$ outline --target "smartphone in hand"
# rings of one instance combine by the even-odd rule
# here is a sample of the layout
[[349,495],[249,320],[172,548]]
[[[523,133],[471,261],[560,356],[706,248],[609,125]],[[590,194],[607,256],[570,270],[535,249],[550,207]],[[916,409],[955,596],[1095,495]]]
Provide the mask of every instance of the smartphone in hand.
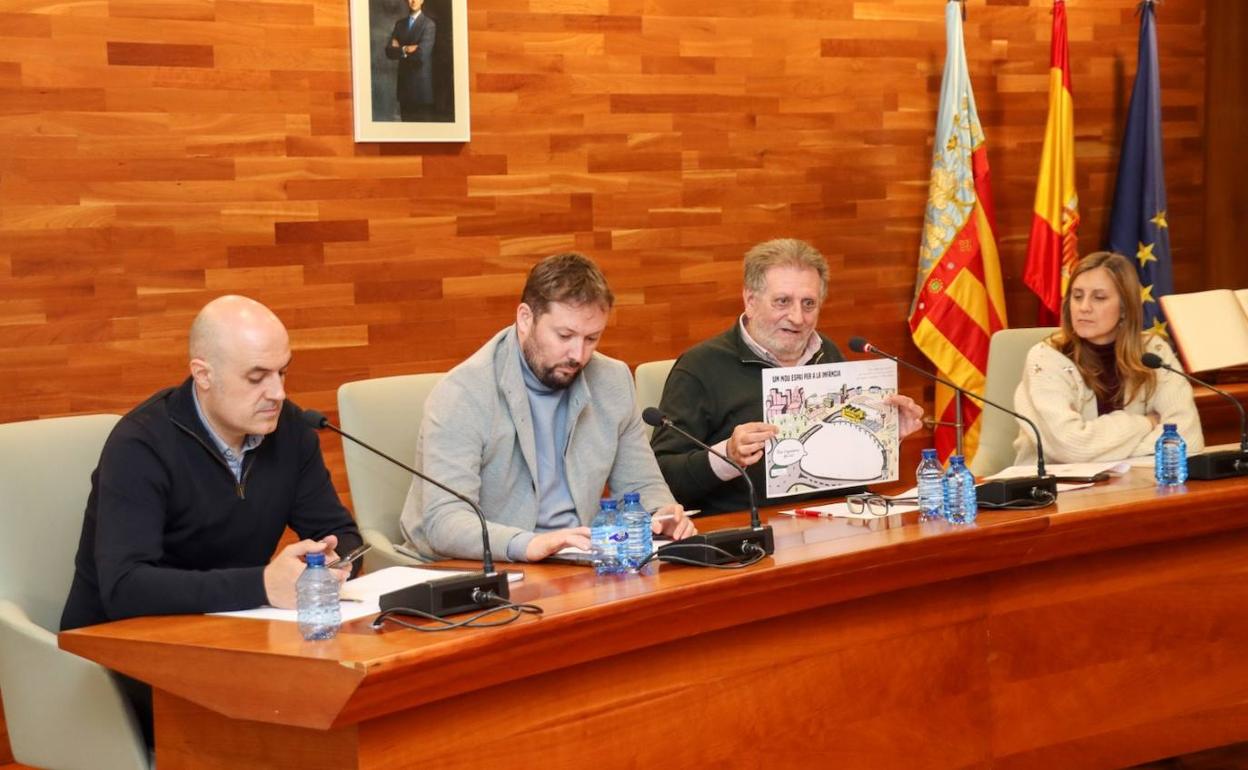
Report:
[[341,557],[326,565],[327,568],[338,569],[343,569],[347,568],[371,549],[372,545],[368,543],[364,543],[345,556]]

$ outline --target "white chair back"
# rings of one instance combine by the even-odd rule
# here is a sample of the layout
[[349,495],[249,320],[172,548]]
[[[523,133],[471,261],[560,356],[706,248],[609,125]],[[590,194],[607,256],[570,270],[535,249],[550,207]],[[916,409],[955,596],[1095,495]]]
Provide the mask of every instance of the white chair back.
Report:
[[[342,429],[406,464],[413,461],[426,398],[445,373],[425,373],[369,379],[346,383],[338,389],[338,406]],[[411,474],[349,441],[344,440],[344,456],[351,497],[357,522],[365,538],[375,548],[364,560],[370,570],[395,564],[412,564],[411,560],[394,553],[392,544],[404,542],[399,518],[413,478]]]
[[[666,381],[676,359],[667,359],[642,363],[637,366],[634,373],[638,408],[642,411],[648,407],[658,407]],[[653,430],[649,425],[645,426],[646,437],[649,438]]]
[[[1021,380],[1027,353],[1034,345],[1057,331],[1056,326],[1006,329],[996,332],[990,342],[984,397],[1013,409],[1015,391]],[[979,444],[970,466],[975,474],[981,476],[992,475],[1013,464],[1015,455],[1013,443],[1018,434],[1019,424],[1016,418],[987,405],[982,412]]]
[[108,669],[57,648],[56,632],[74,570],[74,561],[94,469],[107,436],[120,418],[115,415],[90,415],[0,424],[0,597],[0,686],[13,756],[22,764],[66,770],[145,770],[150,767],[150,756],[129,702]]

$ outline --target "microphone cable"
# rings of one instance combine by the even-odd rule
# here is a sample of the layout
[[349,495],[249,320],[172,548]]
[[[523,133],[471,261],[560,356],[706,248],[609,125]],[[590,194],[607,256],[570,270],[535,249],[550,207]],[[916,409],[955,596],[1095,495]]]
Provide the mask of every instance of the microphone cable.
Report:
[[977,502],[978,509],[991,510],[1035,510],[1044,508],[1054,505],[1057,497],[1047,490],[1036,490],[1037,498],[1020,498],[1006,501],[999,503]]
[[[371,628],[375,631],[381,631],[387,621],[409,629],[424,632],[440,632],[464,628],[485,628],[502,626],[512,623],[524,614],[543,615],[543,610],[540,606],[524,603],[515,603],[501,597],[492,591],[482,591],[478,588],[473,599],[479,603],[492,602],[492,606],[488,606],[464,619],[453,621],[435,615],[411,608],[403,607],[393,607],[380,613],[371,623]],[[432,621],[436,625],[422,625],[406,620],[407,616]],[[506,617],[488,621],[483,619],[498,612],[507,612]]]
[[[1024,498],[1005,501],[1001,503],[978,502],[978,508],[992,510],[1036,510],[1055,504],[1057,497],[1046,489],[1036,490],[1037,498]],[[1089,476],[1056,476],[1053,480],[1058,483],[1095,484],[1109,479],[1111,474],[1103,471]]]
[[[747,558],[742,558],[723,548],[707,543],[684,543],[675,541],[665,544],[653,551],[637,565],[636,569],[640,570],[652,560],[694,566],[728,570],[742,569],[756,564],[768,555],[765,550],[754,543],[748,542],[742,545],[742,551],[752,554]],[[680,556],[670,552],[671,550],[698,548],[729,558],[729,563],[716,564],[697,561]]]

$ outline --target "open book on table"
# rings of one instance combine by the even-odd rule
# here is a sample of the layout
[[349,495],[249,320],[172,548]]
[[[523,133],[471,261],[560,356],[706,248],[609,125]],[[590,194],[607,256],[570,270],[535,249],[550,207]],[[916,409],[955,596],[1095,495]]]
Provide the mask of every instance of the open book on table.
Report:
[[1171,338],[1175,343],[1186,372],[1194,374],[1235,367],[1248,366],[1248,289],[1233,290],[1219,289],[1208,291],[1163,296],[1159,301],[1165,314]]

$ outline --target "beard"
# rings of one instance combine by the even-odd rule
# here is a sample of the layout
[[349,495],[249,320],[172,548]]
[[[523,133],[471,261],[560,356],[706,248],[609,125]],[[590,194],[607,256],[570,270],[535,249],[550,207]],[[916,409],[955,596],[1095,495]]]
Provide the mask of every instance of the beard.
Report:
[[[526,362],[532,372],[543,385],[553,390],[561,390],[570,387],[575,381],[583,367],[577,360],[567,360],[548,365],[542,364],[537,358],[537,352],[529,339],[521,348]],[[572,370],[570,375],[556,371],[560,366]]]
[[774,329],[767,332],[757,334],[754,339],[778,359],[796,358],[804,352],[810,340],[810,335],[797,335],[785,334]]

